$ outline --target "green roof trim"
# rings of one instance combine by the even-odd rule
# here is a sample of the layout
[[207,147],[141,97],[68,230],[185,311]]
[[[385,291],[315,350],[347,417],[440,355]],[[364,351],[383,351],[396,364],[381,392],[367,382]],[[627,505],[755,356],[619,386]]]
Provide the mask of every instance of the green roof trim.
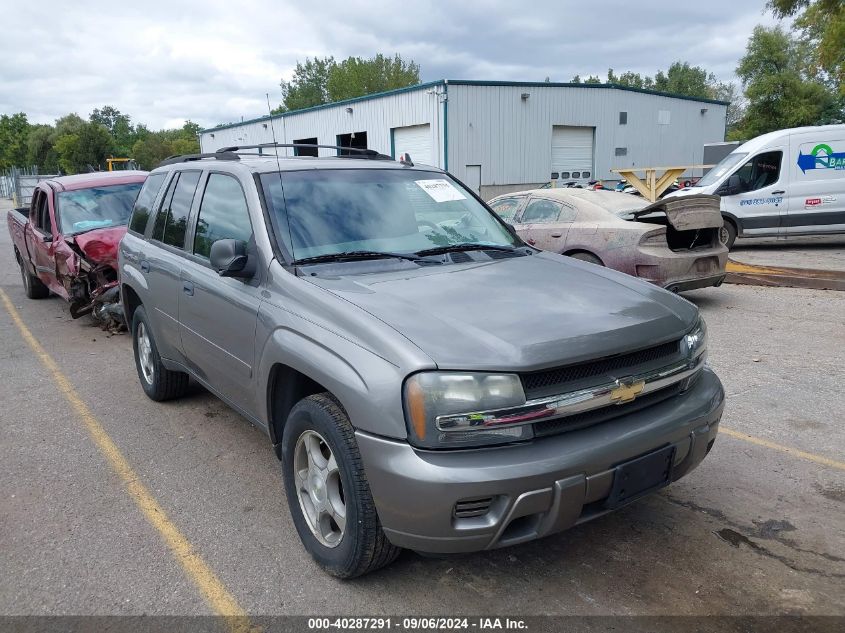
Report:
[[728,106],[729,102],[712,99],[695,97],[653,90],[606,83],[598,84],[546,82],[489,81],[482,80],[437,80],[396,89],[361,96],[302,109],[289,111],[273,115],[267,115],[260,117],[200,130],[200,134],[211,133],[217,130],[224,130],[248,124],[267,121],[319,110],[351,104],[449,84],[454,85],[479,86],[545,87],[566,88],[615,89],[684,100]]
[[329,108],[346,105],[389,96],[425,89],[444,84],[445,80],[438,80],[395,89],[361,96],[348,99],[281,113],[272,115],[268,115],[239,122],[226,124],[211,128],[200,130],[200,134],[217,130],[227,129],[253,123],[267,121],[271,119],[280,119],[285,117],[319,110]]
[[470,80],[447,80],[450,85],[487,86],[541,87],[587,88],[604,89],[615,89],[684,100],[728,106],[730,102],[713,99],[683,95],[650,89],[640,88],[611,83],[593,84],[593,83],[529,82]]

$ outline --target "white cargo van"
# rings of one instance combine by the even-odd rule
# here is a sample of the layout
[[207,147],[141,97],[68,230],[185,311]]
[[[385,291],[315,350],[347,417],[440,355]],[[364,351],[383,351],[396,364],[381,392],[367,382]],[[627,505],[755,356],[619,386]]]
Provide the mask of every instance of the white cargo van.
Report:
[[729,248],[737,237],[786,236],[845,233],[845,125],[829,125],[780,130],[759,136],[737,147],[692,187],[684,188],[666,197],[696,194],[715,194],[721,196],[721,210],[725,220],[722,238]]

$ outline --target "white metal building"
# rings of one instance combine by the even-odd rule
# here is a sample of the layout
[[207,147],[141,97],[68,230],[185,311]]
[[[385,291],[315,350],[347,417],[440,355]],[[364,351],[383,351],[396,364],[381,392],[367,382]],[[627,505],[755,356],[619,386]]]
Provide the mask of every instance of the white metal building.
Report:
[[[210,152],[226,146],[272,143],[274,131],[277,143],[312,143],[370,148],[395,157],[407,151],[416,164],[431,164],[448,170],[487,199],[504,192],[540,185],[560,176],[564,180],[619,180],[611,168],[702,164],[704,144],[724,140],[727,103],[604,84],[574,84],[443,80],[205,130],[200,134],[201,151]],[[333,150],[320,150],[326,156]]]

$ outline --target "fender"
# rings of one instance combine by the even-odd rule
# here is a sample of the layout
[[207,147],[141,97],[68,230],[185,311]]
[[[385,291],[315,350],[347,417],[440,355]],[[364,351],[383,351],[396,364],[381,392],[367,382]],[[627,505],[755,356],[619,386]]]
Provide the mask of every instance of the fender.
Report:
[[396,411],[402,412],[401,392],[395,386],[403,384],[404,372],[398,367],[344,338],[303,319],[295,329],[281,325],[269,333],[260,352],[256,374],[259,378],[257,389],[258,394],[259,418],[271,429],[269,382],[273,366],[279,364],[288,366],[322,385],[336,397],[349,415],[354,427],[371,433],[398,438],[405,438],[407,434],[404,418],[396,418]]

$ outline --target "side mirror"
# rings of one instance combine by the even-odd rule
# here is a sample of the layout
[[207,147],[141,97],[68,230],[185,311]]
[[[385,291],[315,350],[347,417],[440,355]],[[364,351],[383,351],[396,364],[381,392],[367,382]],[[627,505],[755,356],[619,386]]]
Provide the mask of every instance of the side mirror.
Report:
[[717,195],[734,195],[742,192],[742,183],[739,174],[733,174],[728,179],[720,188]]
[[247,267],[248,257],[246,243],[242,241],[233,239],[222,239],[214,242],[211,246],[209,259],[212,266],[221,277],[250,278],[254,275],[251,267]]

